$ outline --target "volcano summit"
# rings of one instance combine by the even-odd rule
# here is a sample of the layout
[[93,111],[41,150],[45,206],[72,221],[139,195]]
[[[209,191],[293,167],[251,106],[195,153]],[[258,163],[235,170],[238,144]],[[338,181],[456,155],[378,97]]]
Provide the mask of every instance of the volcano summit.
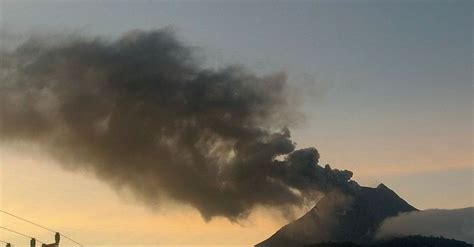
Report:
[[398,215],[398,214],[411,211],[417,211],[417,209],[409,204],[401,198],[394,192],[383,184],[381,184],[375,188],[365,187],[359,187],[350,193],[344,193],[336,191],[329,193],[318,202],[316,206],[303,216],[295,221],[286,225],[279,230],[268,239],[256,245],[256,247],[304,246],[310,244],[325,242],[345,242],[364,243],[369,242],[374,238],[376,231],[380,225],[386,218]]

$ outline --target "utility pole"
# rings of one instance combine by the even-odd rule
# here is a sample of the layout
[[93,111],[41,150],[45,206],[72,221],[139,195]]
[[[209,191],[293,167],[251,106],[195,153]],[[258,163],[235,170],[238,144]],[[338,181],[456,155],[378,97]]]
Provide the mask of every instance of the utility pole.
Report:
[[[56,232],[54,238],[55,238],[55,242],[50,244],[42,244],[42,247],[59,247],[60,237],[61,236],[59,232]],[[35,246],[30,246],[33,247]]]
[[61,233],[57,232],[55,234],[55,242],[57,246],[59,246],[60,238],[60,234]]

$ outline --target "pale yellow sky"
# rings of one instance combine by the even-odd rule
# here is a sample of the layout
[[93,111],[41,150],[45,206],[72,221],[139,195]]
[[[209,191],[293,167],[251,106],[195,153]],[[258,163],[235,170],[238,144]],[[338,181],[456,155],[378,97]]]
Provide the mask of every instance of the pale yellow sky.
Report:
[[[0,206],[3,210],[9,211],[63,232],[90,245],[140,244],[149,245],[155,244],[164,245],[215,245],[234,244],[248,246],[259,242],[272,234],[288,221],[273,209],[257,208],[247,220],[234,224],[223,218],[216,218],[206,223],[195,209],[172,202],[164,202],[156,206],[153,210],[136,201],[130,193],[123,191],[118,193],[86,172],[68,171],[62,169],[56,162],[40,152],[38,146],[16,143],[1,145],[0,168],[1,201]],[[410,152],[405,150],[405,161],[386,165],[376,165],[377,161],[391,161],[391,155],[398,155],[393,151],[383,152],[384,148],[375,148],[365,155],[352,147],[340,152],[326,148],[322,154],[323,161],[333,159],[339,162],[330,162],[336,167],[340,164],[345,168],[350,168],[356,173],[355,177],[361,184],[373,186],[380,182],[385,182],[412,204],[422,209],[429,208],[455,208],[473,205],[473,197],[466,188],[458,194],[449,194],[449,180],[440,181],[428,174],[446,174],[445,178],[453,175],[449,173],[458,171],[472,177],[473,167],[468,165],[472,158],[471,154],[459,152],[453,157],[440,153],[429,156],[416,156],[417,151]],[[0,225],[26,232],[46,241],[53,236],[48,232],[18,221],[8,216],[2,215]],[[28,243],[27,239],[2,232],[1,238],[13,239],[18,243]],[[441,191],[435,195],[420,195],[434,190],[433,183],[438,184],[438,188],[447,187],[447,191]],[[458,176],[455,186],[471,186],[470,181]],[[305,209],[301,209],[298,214],[304,213]]]
[[[232,223],[223,218],[217,218],[209,222],[205,222],[197,211],[189,207],[169,202],[159,205],[153,210],[137,203],[129,193],[123,192],[118,194],[110,189],[107,185],[85,174],[71,172],[62,170],[55,162],[38,153],[32,147],[27,147],[28,153],[3,146],[0,160],[1,168],[0,184],[1,188],[0,207],[4,210],[12,212],[55,229],[60,229],[74,238],[83,241],[88,244],[119,244],[180,244],[201,244],[205,245],[216,244],[239,244],[250,245],[271,234],[281,226],[286,220],[277,213],[267,209],[257,209],[246,222]],[[0,215],[0,225],[39,236],[37,239],[46,241],[52,237],[50,233],[23,223],[8,216]],[[0,236],[21,242],[28,243],[27,239],[0,231]]]

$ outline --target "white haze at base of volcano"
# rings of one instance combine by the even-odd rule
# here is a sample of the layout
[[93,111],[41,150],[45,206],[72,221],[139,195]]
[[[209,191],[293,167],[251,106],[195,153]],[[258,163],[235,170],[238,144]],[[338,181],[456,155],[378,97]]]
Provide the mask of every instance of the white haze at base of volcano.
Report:
[[398,216],[389,218],[384,221],[379,229],[376,237],[379,239],[385,239],[394,237],[414,235],[433,236],[441,236],[445,238],[452,238],[470,243],[474,243],[474,207],[467,207],[469,208],[455,209],[431,209],[420,211],[405,213]]

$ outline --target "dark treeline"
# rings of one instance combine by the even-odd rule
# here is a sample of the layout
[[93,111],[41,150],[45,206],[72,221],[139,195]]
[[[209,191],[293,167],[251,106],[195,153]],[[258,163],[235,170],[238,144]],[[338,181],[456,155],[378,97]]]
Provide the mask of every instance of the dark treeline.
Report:
[[465,242],[453,239],[448,239],[441,237],[410,236],[398,238],[366,244],[357,244],[349,242],[337,243],[322,243],[310,245],[306,247],[472,247],[473,245]]

